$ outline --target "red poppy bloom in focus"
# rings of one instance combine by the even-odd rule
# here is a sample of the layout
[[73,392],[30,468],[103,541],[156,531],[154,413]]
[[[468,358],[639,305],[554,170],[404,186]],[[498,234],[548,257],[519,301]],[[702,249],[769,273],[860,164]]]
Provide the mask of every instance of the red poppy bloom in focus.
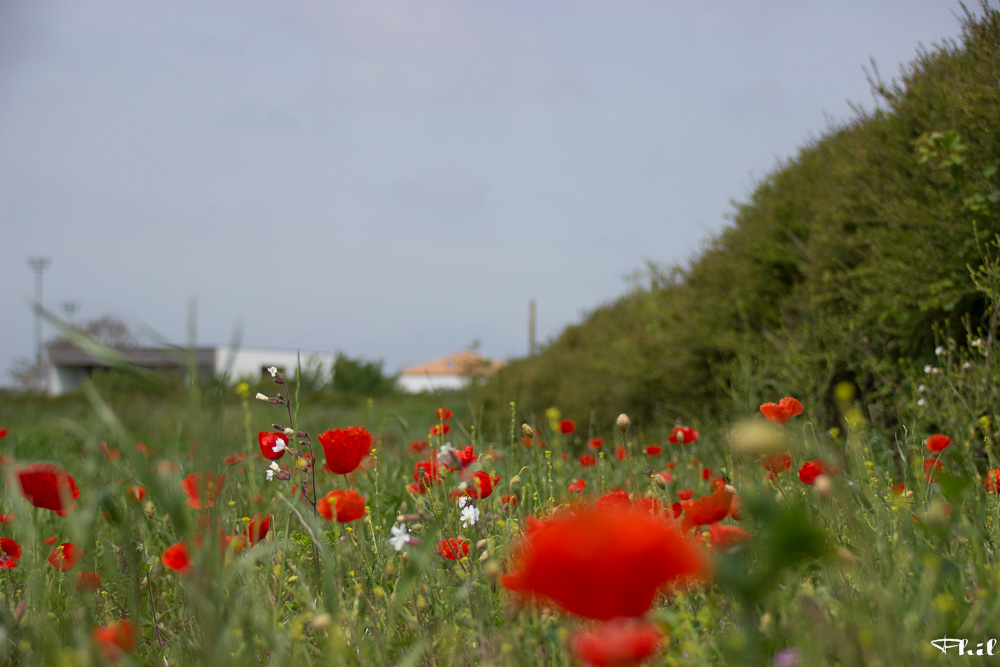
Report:
[[429,445],[427,441],[420,440],[422,441],[417,441],[411,442],[409,446],[411,450],[418,452],[425,450]]
[[777,424],[784,424],[790,419],[803,413],[803,406],[801,402],[794,398],[790,397],[784,397],[776,404],[772,402],[765,403],[760,406],[760,410],[764,417]]
[[720,521],[730,514],[733,504],[734,493],[720,489],[713,493],[695,500],[689,500],[682,503],[684,510],[684,515],[682,523],[682,529],[687,530],[696,526],[712,524]]
[[64,572],[72,569],[83,555],[83,549],[69,542],[61,544],[53,549],[47,560],[54,567],[59,570]]
[[569,638],[568,646],[570,653],[587,665],[599,667],[624,667],[638,664],[659,651],[662,634],[653,624],[617,620],[603,623],[592,629],[578,630]]
[[477,471],[472,473],[470,483],[466,493],[469,497],[483,499],[487,498],[492,494],[495,484],[502,478],[498,474],[495,478],[491,478],[489,474],[483,471]]
[[76,500],[81,496],[74,479],[64,470],[52,464],[41,463],[25,466],[18,471],[18,479],[20,483],[20,491],[23,496],[36,507],[51,510],[64,517],[71,513],[75,508]]
[[935,483],[936,479],[935,472],[943,468],[942,464],[939,458],[934,458],[932,459],[925,459],[924,464],[925,479],[929,483]]
[[595,437],[589,441],[588,446],[589,448],[597,450],[602,448],[604,443],[603,438]]
[[585,467],[592,467],[596,465],[596,458],[592,455],[586,454],[581,456],[579,460],[580,464]]
[[727,525],[716,523],[709,526],[709,542],[711,547],[716,550],[725,549],[747,542],[753,539],[753,535],[739,527],[734,525]]
[[277,460],[283,457],[287,448],[289,439],[285,433],[261,431],[258,434],[258,441],[261,452],[265,459],[270,460]]
[[586,487],[586,482],[581,479],[573,479],[568,487],[568,491],[572,493],[581,493]]
[[449,434],[451,432],[451,428],[449,424],[436,424],[431,427],[429,434],[431,436],[441,436]]
[[17,568],[17,562],[20,558],[22,554],[22,550],[20,544],[12,538],[0,538],[0,569]]
[[317,501],[317,510],[319,514],[328,520],[335,520],[340,523],[347,523],[361,518],[365,513],[365,497],[360,496],[354,489],[346,490],[336,489],[332,491]]
[[791,459],[790,454],[786,453],[762,456],[761,460],[761,464],[768,472],[768,476],[771,481],[775,481],[777,473],[788,471],[791,465]]
[[145,490],[142,486],[136,485],[128,487],[126,495],[128,499],[137,502],[141,502],[144,498],[146,494]]
[[439,421],[447,421],[451,419],[454,413],[449,409],[444,407],[440,407],[436,409],[435,414]]
[[451,560],[457,560],[467,555],[470,548],[469,544],[461,538],[448,538],[440,541],[436,548],[440,555]]
[[455,450],[455,454],[458,459],[462,469],[466,468],[477,460],[478,456],[474,453],[474,449],[472,445],[469,445],[464,448]]
[[601,620],[638,616],[649,610],[657,594],[671,584],[706,575],[705,563],[695,544],[679,532],[671,521],[631,508],[600,509],[592,508],[580,512],[559,514],[544,520],[529,519],[526,537],[520,542],[515,551],[516,569],[501,579],[504,586],[525,598],[554,602],[567,611],[584,617]]
[[415,483],[406,487],[414,493],[424,494],[432,484],[440,484],[442,480],[439,470],[439,463],[435,460],[421,461],[416,464],[413,478]]
[[986,478],[986,489],[988,493],[1000,494],[1000,468],[998,468],[988,472]]
[[559,424],[559,429],[562,434],[567,435],[572,434],[575,430],[575,423],[570,420],[562,420]]
[[952,439],[945,435],[938,433],[928,437],[925,443],[927,449],[931,452],[936,454],[942,451],[952,443]]
[[185,502],[191,507],[199,510],[214,506],[215,501],[221,493],[226,476],[217,476],[207,472],[189,474],[182,482],[182,488],[189,497]]
[[116,662],[136,650],[136,643],[132,621],[126,619],[96,628],[93,632],[93,639],[105,661],[112,663]]
[[695,442],[698,438],[698,432],[690,427],[674,427],[672,434],[668,437],[668,441],[672,444],[689,444]]
[[658,445],[649,445],[645,448],[645,452],[647,456],[655,456],[659,455],[662,451],[662,447]]
[[224,458],[224,463],[227,465],[234,465],[243,461],[246,459],[246,455],[242,452],[236,452],[229,455]]
[[85,572],[81,571],[76,574],[74,586],[75,590],[83,592],[84,591],[94,591],[100,588],[101,584],[100,576],[95,572]]
[[242,535],[249,543],[252,547],[265,538],[269,531],[272,519],[270,514],[257,513],[250,521],[246,529]]
[[166,549],[162,555],[161,560],[164,565],[169,568],[184,574],[189,573],[191,568],[191,559],[185,542],[178,542]]
[[318,439],[324,450],[326,458],[325,469],[330,472],[345,475],[356,470],[365,456],[369,453],[373,441],[372,434],[362,427],[352,426],[345,429],[339,429],[329,430],[319,435]]
[[679,500],[684,501],[690,500],[693,496],[694,492],[692,489],[681,489],[676,492],[676,495]]
[[822,459],[817,459],[803,464],[798,471],[800,479],[803,483],[812,486],[815,482],[816,478],[822,475],[834,476],[840,473],[840,468],[835,466],[831,467],[826,464]]

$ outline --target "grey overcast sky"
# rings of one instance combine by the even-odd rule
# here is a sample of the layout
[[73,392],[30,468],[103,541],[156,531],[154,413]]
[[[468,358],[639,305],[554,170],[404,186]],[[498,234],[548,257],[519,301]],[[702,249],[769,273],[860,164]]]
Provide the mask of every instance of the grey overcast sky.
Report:
[[457,351],[478,339],[485,354],[506,359],[526,353],[528,302],[536,298],[541,342],[628,289],[623,277],[649,261],[682,263],[727,222],[732,200],[745,200],[756,182],[828,126],[851,118],[850,102],[873,107],[865,70],[871,57],[888,80],[924,46],[960,35],[959,5],[948,0],[742,1],[447,1],[0,0],[0,304],[0,372],[5,383],[13,359],[33,355],[33,276],[26,259],[39,255],[53,258],[44,278],[44,304],[58,313],[62,302],[78,302],[77,322],[111,314],[185,343],[189,301],[197,300],[197,343],[228,343],[239,328],[245,345],[335,351],[384,360],[389,371]]

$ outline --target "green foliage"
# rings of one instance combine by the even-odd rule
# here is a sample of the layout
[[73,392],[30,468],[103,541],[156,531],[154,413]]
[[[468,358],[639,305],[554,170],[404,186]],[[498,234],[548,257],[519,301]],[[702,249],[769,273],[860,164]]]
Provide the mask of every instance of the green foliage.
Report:
[[342,353],[338,353],[334,362],[332,384],[333,388],[338,391],[353,393],[369,397],[382,396],[392,393],[395,389],[396,377],[384,374],[384,360],[365,360],[361,358],[351,358]]
[[921,53],[895,86],[874,82],[882,104],[814,141],[762,181],[747,201],[736,205],[731,226],[709,241],[687,268],[649,269],[647,278],[619,300],[596,309],[583,323],[570,327],[539,356],[511,364],[487,391],[502,406],[510,395],[530,397],[529,411],[541,410],[556,401],[570,415],[594,414],[603,422],[624,409],[637,416],[691,419],[718,411],[722,398],[775,400],[783,395],[797,395],[829,423],[837,418],[830,392],[836,383],[849,379],[864,393],[864,411],[885,426],[899,422],[894,398],[907,378],[907,368],[922,367],[934,345],[933,324],[947,322],[941,335],[958,336],[963,315],[978,327],[987,307],[967,268],[981,265],[981,247],[1000,230],[1000,124],[1000,90],[995,81],[1000,65],[1000,11],[983,6],[981,16],[965,15],[961,45],[947,44]]

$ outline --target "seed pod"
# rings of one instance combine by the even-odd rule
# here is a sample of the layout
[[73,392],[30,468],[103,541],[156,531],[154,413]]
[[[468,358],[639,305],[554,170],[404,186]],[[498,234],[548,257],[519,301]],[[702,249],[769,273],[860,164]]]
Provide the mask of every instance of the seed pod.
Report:
[[627,414],[623,413],[618,416],[616,422],[616,426],[620,431],[624,433],[629,429],[630,425],[630,420]]
[[522,431],[523,435],[529,438],[534,437],[534,430],[531,426],[526,423],[522,423]]

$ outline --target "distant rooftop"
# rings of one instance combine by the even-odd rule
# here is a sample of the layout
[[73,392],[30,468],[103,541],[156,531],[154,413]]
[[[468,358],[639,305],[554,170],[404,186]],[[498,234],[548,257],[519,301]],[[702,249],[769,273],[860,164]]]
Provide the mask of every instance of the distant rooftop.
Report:
[[435,360],[403,369],[400,375],[407,376],[432,376],[453,375],[488,376],[505,366],[505,362],[485,357],[471,350],[465,350]]

